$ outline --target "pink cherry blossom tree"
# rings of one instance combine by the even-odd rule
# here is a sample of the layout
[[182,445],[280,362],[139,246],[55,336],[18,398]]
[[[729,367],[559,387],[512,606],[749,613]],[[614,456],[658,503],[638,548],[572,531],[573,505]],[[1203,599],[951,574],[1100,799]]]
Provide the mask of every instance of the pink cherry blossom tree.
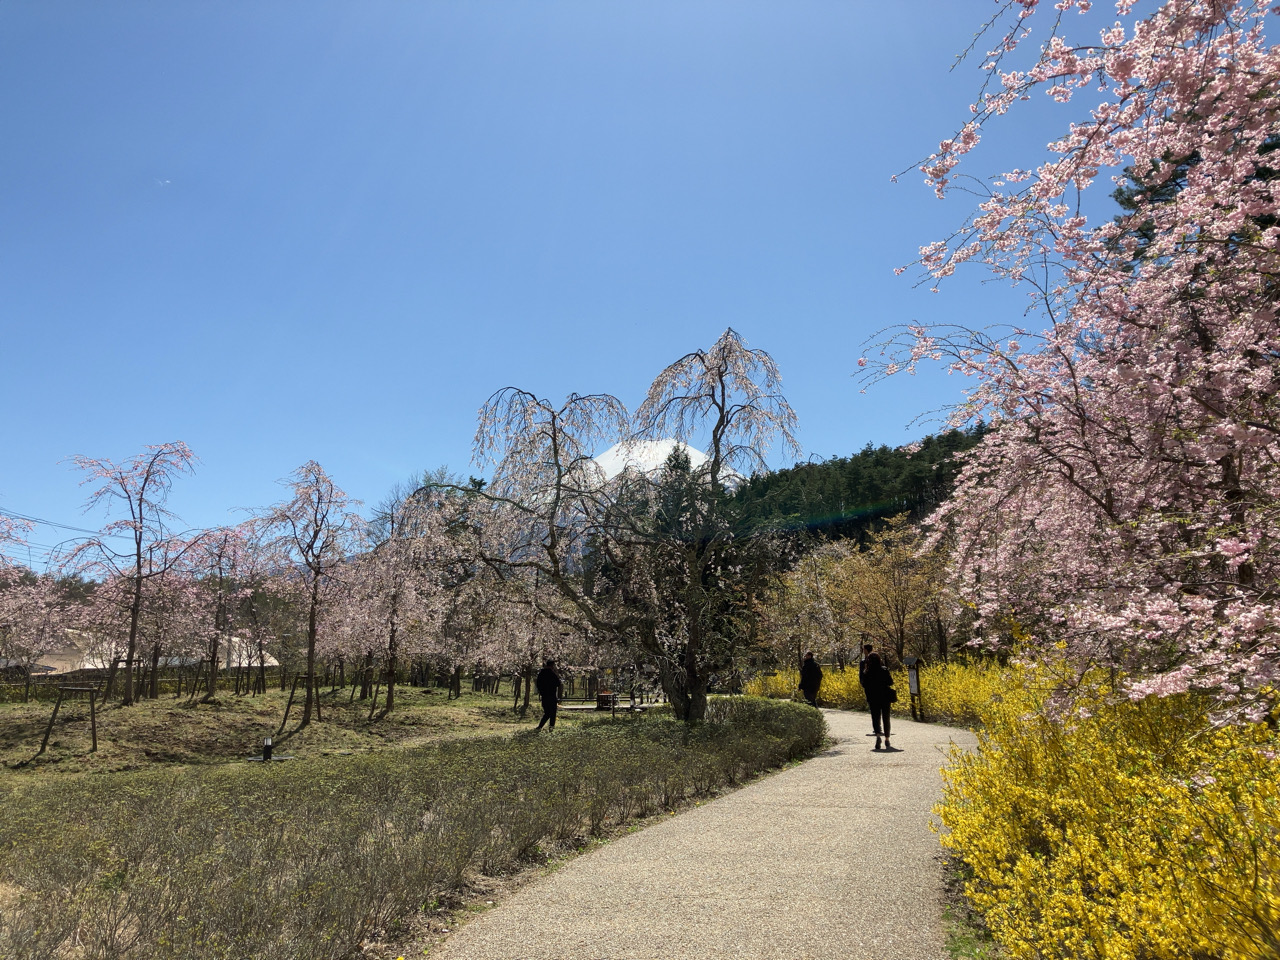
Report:
[[530,615],[523,583],[524,571],[494,562],[494,558],[509,558],[516,528],[511,508],[482,496],[476,483],[461,485],[437,474],[401,502],[400,535],[411,545],[417,570],[411,622],[415,656],[434,663],[450,675],[450,696],[460,695],[461,673],[469,668],[477,672],[519,670],[509,656],[513,637],[524,635]]
[[395,707],[396,678],[403,656],[416,654],[424,645],[423,638],[437,629],[440,612],[433,544],[425,531],[418,529],[411,534],[402,528],[399,516],[388,537],[378,542],[365,542],[364,549],[345,566],[342,575],[345,586],[340,604],[335,608],[334,633],[342,650],[354,661],[362,659],[371,666],[377,663],[385,694],[381,716],[389,714]]
[[423,483],[385,505],[379,522],[370,528],[376,539],[364,562],[376,590],[370,591],[373,622],[378,623],[383,642],[378,644],[386,688],[384,714],[394,708],[396,673],[404,656],[427,657],[450,664],[456,682],[464,661],[476,661],[474,650],[482,633],[492,575],[479,563],[476,545],[483,532],[478,528],[473,489],[462,487],[443,469],[423,475]]
[[708,460],[704,471],[713,489],[722,489],[730,471],[742,477],[767,468],[766,456],[773,445],[780,442],[785,452],[797,457],[802,452],[795,435],[798,419],[781,391],[781,377],[774,359],[764,350],[751,349],[737,332],[729,327],[708,350],[693,351],[666,367],[653,382],[634,420],[633,437],[654,440],[670,437],[686,442],[706,439]]
[[[98,506],[121,511],[121,517],[105,525],[97,535],[79,544],[69,555],[68,566],[102,579],[119,579],[128,584],[123,613],[127,620],[123,701],[127,706],[135,700],[133,667],[138,663],[139,635],[147,589],[174,573],[196,540],[176,533],[169,526],[176,519],[166,506],[175,479],[194,470],[196,458],[184,442],[173,442],[147,447],[146,452],[120,462],[78,455],[70,459],[85,475],[82,484],[95,484],[86,502],[86,510]],[[111,690],[116,666],[114,660],[106,689]]]
[[[207,607],[211,620],[205,633],[207,640],[204,658],[209,665],[204,702],[216,697],[220,666],[232,667],[232,659],[256,659],[260,683],[264,684],[265,645],[273,636],[263,606],[263,595],[272,571],[280,566],[279,559],[264,541],[259,521],[250,520],[237,525],[206,531],[192,557],[192,574],[207,598]],[[246,642],[256,646],[256,656],[248,651]]]
[[[166,546],[181,557],[170,563],[167,576],[152,578],[145,583],[139,637],[147,653],[144,662],[146,694],[153,699],[159,696],[159,682],[162,668],[181,667],[203,658],[204,651],[215,636],[212,598],[198,583],[193,563],[195,546],[174,538]],[[198,544],[204,535],[198,535],[193,542]]]
[[[1142,16],[1131,0],[1118,0],[1114,20],[1088,41],[1068,39],[1071,14],[1090,9],[1087,0],[1063,0],[1047,13],[1036,0],[1003,3],[1008,19],[984,65],[989,82],[969,121],[921,166],[939,194],[957,188],[955,168],[980,142],[983,127],[1042,90],[1071,118],[1042,163],[1008,171],[984,186],[979,210],[953,237],[922,247],[920,264],[936,280],[973,261],[1033,291],[1047,321],[1041,332],[914,327],[887,343],[873,377],[939,358],[975,382],[957,419],[987,417],[995,428],[971,456],[955,497],[936,519],[957,531],[955,573],[996,643],[996,625],[1012,617],[1032,649],[1122,671],[1134,696],[1203,688],[1254,717],[1266,713],[1280,679],[1280,620],[1275,602],[1280,496],[1280,345],[1276,279],[1280,265],[1275,149],[1280,139],[1280,51],[1265,36],[1271,0],[1168,0]],[[1106,169],[1128,184],[1125,211],[1114,219],[1090,223],[1083,198]],[[1035,24],[1047,18],[1047,39],[1019,66]]]
[[319,691],[316,674],[317,641],[325,607],[335,601],[343,585],[340,575],[361,526],[356,509],[359,504],[338,487],[318,463],[309,460],[280,482],[291,490],[291,498],[265,510],[260,517],[264,530],[287,564],[282,576],[284,583],[295,588],[306,613],[306,695],[301,725],[310,724],[314,705],[318,706]]
[[24,702],[28,699],[32,672],[41,659],[61,644],[69,621],[68,613],[69,603],[65,592],[52,574],[38,575],[16,566],[0,567],[0,659],[5,669],[21,670],[25,678]]
[[0,513],[0,570],[14,565],[13,555],[22,553],[26,549],[27,537],[34,525],[29,521]]
[[[777,441],[794,450],[795,415],[781,393],[777,368],[769,354],[751,348],[730,328],[710,348],[685,355],[658,374],[634,420],[615,397],[572,395],[561,405],[512,387],[498,392],[482,407],[476,441],[477,462],[494,464],[493,481],[484,494],[510,517],[510,536],[500,557],[490,553],[489,562],[520,577],[549,585],[563,604],[534,603],[540,615],[574,628],[580,620],[598,636],[629,644],[657,664],[667,693],[680,716],[691,722],[703,718],[710,673],[728,663],[750,629],[743,623],[772,567],[757,549],[767,538],[747,539],[731,518],[725,485],[733,474],[761,467],[770,444]],[[636,442],[672,437],[709,443],[709,462],[695,469],[687,456],[679,454],[653,475],[628,469],[608,483],[591,454],[620,437]]]

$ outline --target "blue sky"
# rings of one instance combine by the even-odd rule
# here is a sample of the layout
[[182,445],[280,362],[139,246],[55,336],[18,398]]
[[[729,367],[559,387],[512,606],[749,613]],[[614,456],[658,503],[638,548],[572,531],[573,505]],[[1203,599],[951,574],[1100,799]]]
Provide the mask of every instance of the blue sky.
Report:
[[[938,0],[907,5],[866,0],[526,2],[18,2],[0,4],[0,300],[9,413],[0,425],[0,509],[96,528],[66,456],[129,457],[147,444],[184,439],[202,459],[195,476],[179,482],[171,503],[190,526],[219,525],[282,497],[277,478],[315,458],[352,494],[372,504],[412,472],[445,464],[466,473],[477,408],[493,390],[515,384],[546,396],[611,391],[633,407],[660,368],[732,327],[779,362],[807,456],[847,455],[868,443],[903,444],[930,429],[910,421],[959,397],[961,381],[922,373],[861,392],[853,375],[864,341],[882,327],[918,320],[1018,321],[1025,295],[963,276],[933,295],[892,271],[963,218],[964,203],[937,201],[916,172],[889,182],[962,122],[980,81],[976,64],[948,70],[994,5],[986,0]],[[1053,128],[1032,113],[997,130],[972,172],[1029,164]],[[50,545],[67,534],[44,528],[32,539]]]

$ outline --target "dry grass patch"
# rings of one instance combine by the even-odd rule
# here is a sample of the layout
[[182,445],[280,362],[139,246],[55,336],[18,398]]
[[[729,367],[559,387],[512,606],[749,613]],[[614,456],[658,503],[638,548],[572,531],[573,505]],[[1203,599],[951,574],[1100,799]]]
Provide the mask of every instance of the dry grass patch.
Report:
[[103,960],[256,958],[260,960],[346,960],[367,944],[401,941],[424,911],[465,891],[477,876],[501,876],[555,849],[721,789],[815,750],[826,737],[822,715],[804,706],[733,697],[714,702],[707,723],[694,728],[662,718],[586,722],[545,735],[488,736],[284,764],[156,765],[146,770],[87,777],[10,777],[0,781],[0,879],[20,890],[16,903],[0,910],[0,956],[13,960],[75,957],[77,948]]
[[[350,690],[324,694],[321,720],[299,731],[300,710],[295,702],[284,736],[277,736],[288,695],[276,690],[254,697],[223,694],[215,702],[203,703],[169,697],[141,701],[127,708],[114,703],[98,710],[98,751],[91,752],[89,705],[85,700],[65,700],[56,721],[45,754],[33,761],[52,711],[52,703],[0,703],[0,763],[13,772],[109,772],[144,768],[157,764],[207,764],[240,760],[259,753],[264,736],[274,736],[280,752],[307,758],[334,752],[362,752],[521,729],[536,723],[537,709],[522,719],[512,711],[509,697],[467,692],[458,700],[448,700],[445,689],[402,688],[397,691],[397,708],[383,719],[368,721],[369,703],[349,700]],[[562,714],[561,723],[573,724],[575,720]]]

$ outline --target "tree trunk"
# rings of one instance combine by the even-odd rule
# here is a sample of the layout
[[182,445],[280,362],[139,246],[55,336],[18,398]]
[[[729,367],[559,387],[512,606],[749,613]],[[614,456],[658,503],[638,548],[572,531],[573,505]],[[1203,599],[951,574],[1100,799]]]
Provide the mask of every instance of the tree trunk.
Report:
[[[128,640],[123,705],[132,705],[134,701],[134,681],[133,672],[137,649],[137,640],[142,594],[142,583],[141,576],[135,577],[134,596],[131,604],[129,636]],[[139,554],[138,565],[140,570],[141,559]]]
[[387,654],[387,704],[383,709],[383,713],[390,713],[396,702],[396,644],[393,643]]
[[[219,653],[222,641],[222,632],[217,632],[210,645],[209,658],[211,669],[206,685],[206,691],[203,698],[204,702],[208,702],[216,698],[217,693]],[[231,645],[229,637],[227,646],[228,652],[228,664],[230,661],[230,655]]]
[[313,581],[308,623],[307,648],[307,662],[306,693],[303,717],[300,726],[305,727],[311,721],[314,683],[319,585],[319,577],[313,574]]
[[153,646],[151,661],[151,672],[148,696],[151,699],[157,699],[159,695],[158,688],[158,683],[159,675],[158,670],[161,651],[160,646],[157,644]]
[[674,716],[689,724],[702,721],[705,717],[707,706],[707,677],[699,673],[696,668],[687,663],[681,666],[674,665],[664,661],[660,667],[660,679],[665,694],[672,707]]
[[369,698],[372,689],[373,679],[373,652],[367,650],[361,672],[359,700],[363,701]]
[[533,675],[532,667],[526,666],[523,672],[524,678],[524,690],[523,705],[520,712],[522,718],[527,716],[529,710]]
[[114,689],[114,685],[121,660],[117,657],[113,657],[101,698],[103,703],[110,699]]

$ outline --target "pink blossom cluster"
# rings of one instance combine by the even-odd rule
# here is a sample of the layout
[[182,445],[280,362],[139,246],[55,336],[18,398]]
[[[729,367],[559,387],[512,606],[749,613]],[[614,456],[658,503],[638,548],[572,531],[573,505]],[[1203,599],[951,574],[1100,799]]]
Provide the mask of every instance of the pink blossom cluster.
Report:
[[[945,277],[964,261],[980,261],[996,274],[1031,288],[1049,323],[1043,331],[941,327],[908,329],[885,345],[877,376],[933,359],[974,380],[956,421],[984,417],[995,429],[971,455],[955,498],[934,520],[956,534],[955,577],[975,603],[990,643],[1014,634],[1043,653],[1063,654],[1082,667],[1113,666],[1133,678],[1134,697],[1204,688],[1256,716],[1274,702],[1280,679],[1280,550],[1280,325],[1276,324],[1280,269],[1280,152],[1280,51],[1268,43],[1263,26],[1271,1],[1168,0],[1147,16],[1135,18],[1130,0],[1116,3],[1116,20],[1091,43],[1068,42],[1065,14],[1088,9],[1080,0],[1061,0],[1050,14],[1050,35],[1028,70],[1002,69],[1003,61],[1026,44],[1039,3],[1017,0],[1004,6],[1014,21],[988,59],[989,88],[962,129],[921,166],[930,185],[945,193],[960,160],[977,146],[981,127],[1039,89],[1067,108],[1094,94],[1033,172],[1015,170],[996,179],[976,214],[952,238],[922,247],[920,262],[933,278]],[[1078,197],[1106,170],[1124,166],[1138,188],[1134,211],[1096,226],[1080,215]]]
[[[568,656],[581,665],[595,662],[601,653],[584,649],[583,633],[565,630],[562,618],[532,614],[557,607],[552,585],[518,569],[500,577],[480,560],[487,555],[511,555],[523,517],[505,505],[426,485],[396,504],[389,528],[379,536],[319,463],[307,462],[283,481],[289,497],[236,526],[179,532],[165,502],[175,480],[192,471],[196,459],[186,444],[169,442],[123,461],[74,457],[92,488],[87,503],[108,508],[108,518],[98,535],[83,539],[43,576],[10,563],[0,564],[0,667],[31,672],[51,654],[66,655],[73,646],[78,662],[107,669],[114,692],[130,700],[153,693],[160,670],[213,664],[200,672],[208,697],[216,696],[218,670],[228,666],[251,668],[281,659],[290,673],[322,675],[324,664],[344,664],[349,674],[364,668],[385,678],[383,708],[391,709],[395,668],[409,659],[427,659],[437,667],[490,669],[495,673],[534,669],[547,655]],[[0,517],[0,535],[11,550],[20,553],[29,523]],[[63,576],[91,583],[73,600]],[[309,714],[316,690],[311,683],[305,707]]]

